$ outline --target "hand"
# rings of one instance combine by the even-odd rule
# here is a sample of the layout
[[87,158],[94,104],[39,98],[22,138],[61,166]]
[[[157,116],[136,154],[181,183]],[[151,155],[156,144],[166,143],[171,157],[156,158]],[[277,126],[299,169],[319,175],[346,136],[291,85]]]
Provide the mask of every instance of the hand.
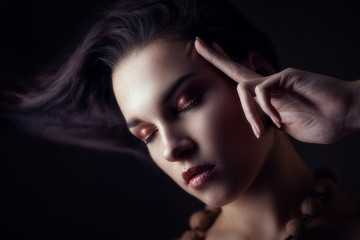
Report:
[[244,66],[234,62],[229,58],[219,45],[214,44],[212,49],[204,43],[201,39],[196,39],[195,46],[197,52],[212,64],[238,83],[237,88],[243,110],[247,119],[251,125],[254,132],[255,136],[260,137],[264,130],[263,124],[256,108],[256,104],[262,109],[265,114],[271,118],[274,124],[298,140],[311,143],[332,143],[348,133],[355,130],[359,129],[360,123],[360,86],[359,81],[355,82],[342,81],[334,78],[318,74],[292,69],[287,69],[283,71],[267,77],[262,76],[252,71]]

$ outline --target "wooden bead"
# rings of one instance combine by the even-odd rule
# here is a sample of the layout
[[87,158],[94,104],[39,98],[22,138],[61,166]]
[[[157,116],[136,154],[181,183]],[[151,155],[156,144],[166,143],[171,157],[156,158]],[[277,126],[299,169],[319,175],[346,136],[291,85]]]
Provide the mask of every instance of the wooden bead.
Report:
[[195,230],[188,230],[190,231],[185,231],[181,238],[181,240],[203,240],[204,238],[205,237],[201,235],[201,233]]
[[339,173],[336,168],[330,167],[321,167],[323,168],[318,168],[315,172],[315,176],[317,179],[318,180],[322,178],[328,178],[332,180],[335,184],[337,184],[339,180]]
[[334,182],[328,178],[323,178],[318,181],[315,186],[315,191],[319,198],[324,201],[328,200],[333,194],[335,192],[336,186]]
[[211,223],[211,220],[207,213],[204,211],[198,211],[194,213],[193,213],[191,217],[190,218],[190,225],[191,229],[201,230],[205,230],[208,229]]
[[291,219],[286,225],[285,232],[286,230],[287,235],[291,236],[296,239],[301,239],[302,236],[305,230],[305,226],[304,222],[299,219]]
[[323,205],[319,198],[313,197],[308,197],[302,202],[301,207],[301,213],[307,217],[315,217],[320,216],[323,210]]

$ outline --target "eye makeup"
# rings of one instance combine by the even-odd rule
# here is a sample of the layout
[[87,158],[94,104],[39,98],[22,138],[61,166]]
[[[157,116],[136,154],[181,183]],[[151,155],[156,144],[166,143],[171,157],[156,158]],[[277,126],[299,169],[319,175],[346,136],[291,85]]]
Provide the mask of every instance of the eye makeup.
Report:
[[[189,111],[200,104],[207,89],[209,85],[202,80],[198,78],[194,78],[181,85],[173,94],[170,98],[168,104],[164,105],[159,104],[162,109],[163,116],[169,116],[164,119],[172,119],[177,121],[180,114]],[[145,123],[139,120],[138,120],[136,129],[133,133],[136,137],[140,138],[146,144],[150,143],[155,136],[158,130],[157,126],[151,123]]]
[[175,99],[175,108],[177,113],[179,113],[187,111],[198,105],[200,102],[205,90],[203,86],[205,86],[203,84],[196,82],[193,84],[189,84],[182,89],[179,90],[178,94],[176,94]]
[[179,113],[190,110],[191,109],[197,105],[200,101],[201,97],[200,96],[192,97],[184,96],[179,99],[176,109],[177,107],[177,112]]
[[148,144],[154,136],[154,135],[158,130],[156,126],[154,125],[151,126],[142,128],[139,132],[138,137],[146,143],[144,144]]

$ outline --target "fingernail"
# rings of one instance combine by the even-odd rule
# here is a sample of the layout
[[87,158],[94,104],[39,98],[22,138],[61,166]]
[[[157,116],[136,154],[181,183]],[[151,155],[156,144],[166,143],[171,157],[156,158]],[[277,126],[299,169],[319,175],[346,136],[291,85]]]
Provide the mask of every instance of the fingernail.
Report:
[[194,38],[197,40],[200,38],[197,36]]
[[257,139],[261,138],[260,137],[260,132],[257,126],[253,123],[251,123],[251,125],[253,132]]
[[271,119],[275,125],[279,128],[281,128],[281,124],[279,120],[277,120],[279,119],[274,116],[270,116]]

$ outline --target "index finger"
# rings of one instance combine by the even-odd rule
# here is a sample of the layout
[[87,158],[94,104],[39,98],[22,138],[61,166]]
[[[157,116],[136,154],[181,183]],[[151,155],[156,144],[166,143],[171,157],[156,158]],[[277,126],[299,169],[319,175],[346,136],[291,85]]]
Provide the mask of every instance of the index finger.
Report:
[[195,48],[197,52],[209,62],[235,81],[239,83],[242,81],[244,81],[259,77],[260,75],[252,71],[244,66],[239,64],[224,56],[218,53],[214,50],[205,44],[200,38],[196,38],[195,44]]

